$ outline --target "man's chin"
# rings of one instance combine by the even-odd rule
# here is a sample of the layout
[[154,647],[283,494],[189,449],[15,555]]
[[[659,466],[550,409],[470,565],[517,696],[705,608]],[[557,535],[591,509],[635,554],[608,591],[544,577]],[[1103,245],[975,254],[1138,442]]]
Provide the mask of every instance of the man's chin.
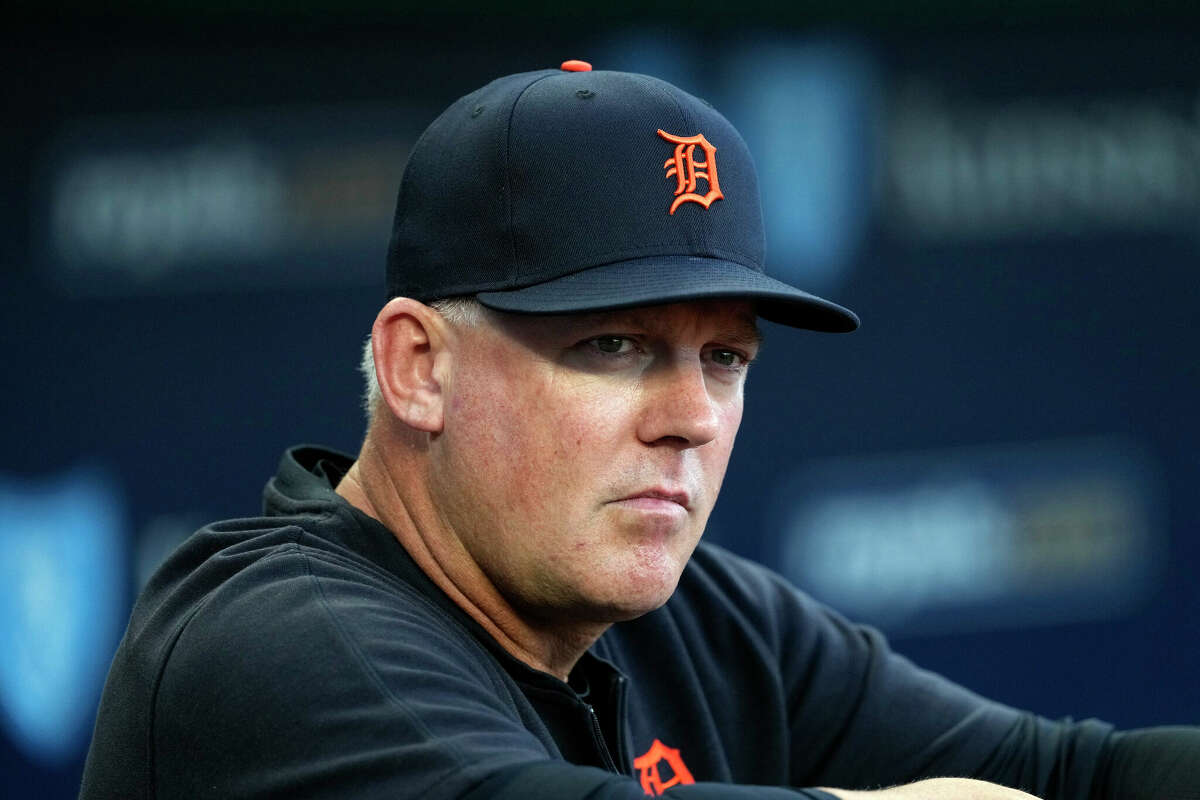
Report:
[[634,588],[630,587],[619,596],[614,598],[604,607],[603,612],[607,620],[614,623],[633,620],[656,610],[666,604],[674,592],[678,581],[678,575],[668,582],[651,587]]
[[626,605],[620,608],[614,608],[609,610],[608,615],[608,621],[612,623],[618,623],[631,621],[637,619],[662,607],[669,600],[669,596],[656,603],[634,606]]

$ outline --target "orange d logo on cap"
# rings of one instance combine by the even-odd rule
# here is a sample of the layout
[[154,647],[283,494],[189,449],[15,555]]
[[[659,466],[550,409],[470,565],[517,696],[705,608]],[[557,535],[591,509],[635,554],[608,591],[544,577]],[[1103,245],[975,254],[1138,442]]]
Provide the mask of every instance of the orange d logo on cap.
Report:
[[[656,132],[664,139],[676,145],[673,156],[665,161],[666,177],[673,177],[677,178],[676,198],[670,207],[669,212],[672,216],[683,202],[695,202],[708,209],[713,201],[724,198],[719,186],[715,156],[716,148],[701,134],[688,137],[675,136],[660,129]],[[702,178],[708,183],[709,191],[703,195],[696,193],[697,181]],[[698,162],[694,160],[694,151],[698,145],[704,153],[704,161]]]

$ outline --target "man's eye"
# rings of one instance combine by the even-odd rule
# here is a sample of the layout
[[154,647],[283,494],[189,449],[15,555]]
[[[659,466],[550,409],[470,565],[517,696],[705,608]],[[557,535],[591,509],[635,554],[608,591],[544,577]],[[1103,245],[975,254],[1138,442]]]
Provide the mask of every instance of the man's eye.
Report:
[[746,357],[737,351],[724,349],[715,349],[710,352],[710,357],[714,363],[719,366],[733,368],[741,367],[746,365],[750,362]]
[[590,342],[599,352],[607,354],[622,354],[630,352],[633,348],[633,342],[629,339],[625,337],[615,336],[603,336],[591,339]]

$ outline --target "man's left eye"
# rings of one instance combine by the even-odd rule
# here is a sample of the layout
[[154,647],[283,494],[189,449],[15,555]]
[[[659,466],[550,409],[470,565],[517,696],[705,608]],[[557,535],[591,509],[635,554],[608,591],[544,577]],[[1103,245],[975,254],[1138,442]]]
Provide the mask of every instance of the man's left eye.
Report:
[[743,366],[748,362],[747,358],[737,351],[722,349],[717,349],[710,351],[710,359],[719,366],[726,367],[738,367]]
[[622,354],[630,352],[633,347],[633,343],[629,338],[618,336],[601,336],[590,340],[594,347],[602,353],[609,354]]

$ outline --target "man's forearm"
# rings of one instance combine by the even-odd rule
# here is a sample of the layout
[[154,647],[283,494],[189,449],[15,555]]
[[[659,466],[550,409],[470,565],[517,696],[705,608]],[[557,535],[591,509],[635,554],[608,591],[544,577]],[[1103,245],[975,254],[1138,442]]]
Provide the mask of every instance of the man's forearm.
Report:
[[1102,800],[1141,800],[1146,797],[1155,800],[1197,800],[1200,796],[1200,727],[1160,727],[1133,730],[1117,733],[1113,737],[1108,766],[1101,785],[1092,795]]
[[868,791],[822,788],[827,792],[843,800],[1034,800],[1034,796],[1017,790],[977,780],[954,778],[937,778],[885,789]]

